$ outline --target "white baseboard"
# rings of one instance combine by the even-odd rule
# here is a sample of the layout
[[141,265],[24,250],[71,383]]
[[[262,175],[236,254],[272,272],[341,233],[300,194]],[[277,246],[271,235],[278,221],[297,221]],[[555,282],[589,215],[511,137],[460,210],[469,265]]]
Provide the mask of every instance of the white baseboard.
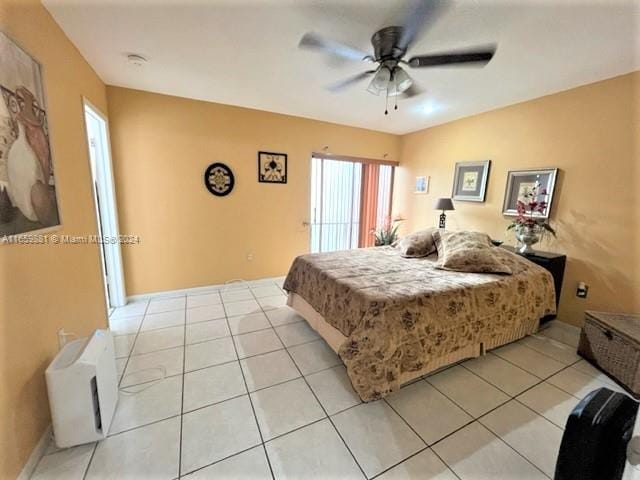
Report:
[[175,296],[193,294],[199,294],[217,291],[225,288],[225,285],[209,285],[211,286],[196,287],[184,289],[162,291],[128,296],[127,299],[129,302],[143,300],[147,300],[153,297],[164,296],[168,297]]
[[16,480],[29,480],[33,474],[40,460],[45,454],[51,438],[52,429],[50,424],[46,429],[30,455]]
[[161,291],[142,294],[132,295],[127,297],[128,302],[147,300],[153,297],[163,296],[167,297],[185,295],[202,294],[222,290],[226,288],[231,289],[238,286],[247,285],[251,285],[271,280],[276,282],[280,277],[266,277],[268,278],[250,280],[238,279],[234,279],[224,284],[212,285],[182,289]]

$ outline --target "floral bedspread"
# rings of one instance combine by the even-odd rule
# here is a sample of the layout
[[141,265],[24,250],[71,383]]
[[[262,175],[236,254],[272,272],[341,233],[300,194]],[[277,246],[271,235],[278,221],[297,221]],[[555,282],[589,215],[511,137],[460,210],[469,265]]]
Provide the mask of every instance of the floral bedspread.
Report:
[[338,352],[346,367],[354,388],[365,402],[378,399],[399,388],[402,372],[419,372],[432,358],[449,354],[470,345],[486,342],[520,326],[524,322],[536,321],[546,315],[555,313],[555,291],[551,274],[544,269],[509,251],[496,247],[496,254],[512,269],[513,275],[450,272],[435,268],[435,255],[425,258],[403,258],[392,246],[306,255],[295,258],[284,284],[284,289],[301,296],[334,327],[347,337]]

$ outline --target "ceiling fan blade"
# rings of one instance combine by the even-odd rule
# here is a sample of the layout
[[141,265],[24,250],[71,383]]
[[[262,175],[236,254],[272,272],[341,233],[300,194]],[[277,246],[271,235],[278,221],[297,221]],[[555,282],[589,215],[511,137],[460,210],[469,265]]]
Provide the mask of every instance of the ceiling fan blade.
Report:
[[480,64],[477,66],[484,66],[492,59],[496,50],[495,46],[490,48],[468,51],[454,52],[439,54],[435,54],[416,56],[412,57],[407,63],[414,68],[445,66],[452,66],[470,64]]
[[377,70],[371,70],[364,72],[360,73],[341,81],[328,86],[326,89],[331,92],[335,93],[341,91],[362,80],[370,75],[375,73]]
[[401,51],[406,51],[416,39],[422,31],[437,20],[446,9],[444,1],[440,0],[414,0],[412,5],[408,10],[402,26],[402,33],[397,46]]
[[309,32],[304,34],[299,43],[299,47],[321,51],[340,58],[349,60],[362,61],[371,58],[371,55],[365,52],[336,41],[326,39],[312,32]]

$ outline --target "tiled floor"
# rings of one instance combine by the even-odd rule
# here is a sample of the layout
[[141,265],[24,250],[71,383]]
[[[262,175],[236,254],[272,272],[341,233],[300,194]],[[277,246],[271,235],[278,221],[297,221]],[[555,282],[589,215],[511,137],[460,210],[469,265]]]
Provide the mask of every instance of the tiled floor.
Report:
[[363,404],[353,390],[340,359],[295,312],[285,306],[285,296],[280,289],[282,279],[270,279],[215,288],[195,295],[161,297],[135,302],[113,312],[111,320],[121,377],[121,396],[108,438],[102,442],[59,451],[51,445],[32,478],[89,479],[285,479],[412,479],[452,480],[551,479],[566,417],[578,401],[594,388],[605,386],[620,390],[614,382],[575,355],[576,333],[555,324],[533,336],[413,382],[381,401]]

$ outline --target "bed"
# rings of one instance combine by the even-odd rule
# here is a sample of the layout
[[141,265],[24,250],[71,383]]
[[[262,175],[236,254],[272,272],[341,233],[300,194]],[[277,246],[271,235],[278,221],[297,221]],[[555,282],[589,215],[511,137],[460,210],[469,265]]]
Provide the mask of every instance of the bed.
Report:
[[420,258],[403,258],[397,249],[388,246],[346,251],[305,255],[295,258],[283,287],[288,293],[288,305],[298,312],[320,334],[343,361],[354,388],[364,402],[381,398],[398,389],[404,383],[445,366],[467,358],[477,357],[489,350],[536,332],[541,318],[555,312],[555,291],[552,277],[549,272],[516,254],[496,246],[495,253],[513,271],[512,275],[452,272],[436,268],[437,255]]

